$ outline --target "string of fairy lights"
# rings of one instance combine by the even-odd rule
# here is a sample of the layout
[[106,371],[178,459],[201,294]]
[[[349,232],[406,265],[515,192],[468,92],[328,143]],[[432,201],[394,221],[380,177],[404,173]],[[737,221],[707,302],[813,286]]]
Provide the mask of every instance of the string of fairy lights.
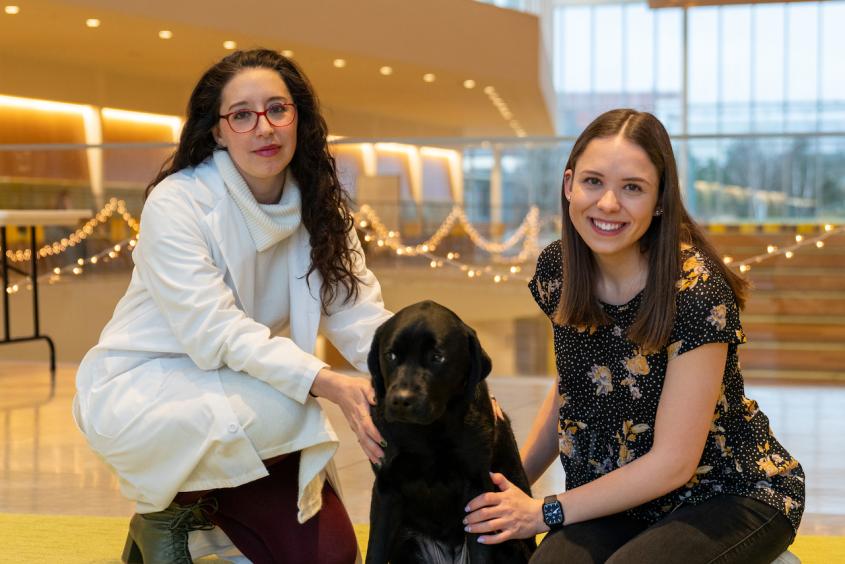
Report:
[[[505,240],[498,242],[485,238],[469,220],[463,207],[455,206],[431,236],[420,243],[408,244],[400,231],[388,229],[371,205],[362,205],[354,215],[356,225],[364,234],[365,242],[373,243],[376,253],[380,249],[404,258],[425,257],[432,269],[449,267],[457,269],[473,280],[487,279],[495,283],[515,281],[525,283],[531,279],[521,274],[524,266],[536,260],[540,247],[539,235],[548,222],[559,225],[559,220],[551,217],[541,221],[539,208],[532,206],[519,225]],[[39,275],[39,282],[43,277],[51,284],[61,281],[66,273],[78,276],[86,273],[86,267],[114,261],[124,252],[131,252],[137,244],[140,227],[139,221],[129,213],[123,200],[112,198],[95,216],[74,232],[64,238],[44,245],[36,251],[38,260],[61,255],[93,235],[96,229],[114,218],[115,214],[127,224],[132,232],[131,236],[90,256],[82,258]],[[745,274],[754,265],[778,256],[791,259],[798,250],[811,247],[823,248],[828,238],[845,232],[845,226],[826,224],[818,235],[795,234],[795,243],[786,246],[768,245],[765,252],[740,260],[724,255],[723,261]],[[487,264],[464,263],[459,252],[451,250],[443,254],[436,254],[445,238],[451,235],[466,236],[475,247],[491,255]],[[2,249],[10,263],[31,261],[31,251],[27,249],[18,250]],[[24,288],[31,289],[30,275],[23,274],[17,282],[6,281],[6,293],[13,294],[21,290],[21,280]],[[519,252],[508,255],[504,254],[520,245]]]
[[[61,255],[78,245],[94,234],[96,228],[105,224],[117,213],[129,227],[133,234],[129,237],[99,252],[84,258],[79,258],[74,262],[53,269],[38,276],[38,280],[46,279],[49,285],[61,281],[63,274],[70,273],[77,276],[84,273],[86,265],[96,265],[100,263],[107,263],[117,258],[124,251],[131,251],[135,247],[140,229],[140,222],[128,212],[125,201],[112,197],[107,204],[81,227],[62,239],[44,245],[36,251],[37,260]],[[27,262],[31,260],[32,253],[30,249],[18,250],[4,249],[7,260],[12,263]],[[9,294],[17,293],[21,288],[21,282],[7,282],[5,291]],[[24,274],[22,279],[25,289],[31,290],[31,276]]]
[[[95,216],[74,232],[66,237],[52,243],[42,246],[37,252],[38,259],[59,255],[76,246],[92,235],[97,227],[109,221],[115,213],[118,213],[121,217],[136,234],[140,228],[139,222],[127,211],[125,202],[113,197]],[[6,248],[5,253],[8,261],[14,263],[31,261],[31,252],[29,248],[15,251]]]
[[[386,248],[403,257],[424,257],[430,260],[429,265],[432,269],[443,268],[447,266],[459,269],[470,279],[490,278],[496,284],[513,280],[527,281],[529,279],[519,276],[523,264],[535,258],[539,251],[539,234],[541,227],[538,207],[532,206],[518,227],[504,242],[496,243],[482,236],[469,220],[461,207],[455,206],[430,238],[421,243],[409,245],[404,242],[400,232],[388,229],[373,208],[363,204],[355,215],[356,224],[364,233],[365,242],[375,242],[376,248]],[[465,234],[476,247],[492,255],[494,264],[478,265],[471,265],[460,261],[460,252],[450,251],[444,255],[433,254],[445,237],[453,233],[456,224],[460,224]],[[521,241],[522,246],[518,254],[510,257],[499,256],[516,246]]]
[[779,247],[777,245],[769,244],[766,249],[766,253],[761,254],[744,259],[740,261],[734,261],[733,257],[729,256],[723,256],[724,263],[738,268],[740,272],[745,273],[751,270],[751,265],[760,263],[767,259],[773,258],[779,256],[783,256],[787,259],[793,258],[795,251],[804,247],[814,246],[820,249],[825,246],[825,240],[832,236],[845,232],[845,226],[841,226],[837,227],[831,224],[825,224],[822,233],[813,237],[809,237],[802,234],[796,234],[794,238],[795,243],[790,245]]

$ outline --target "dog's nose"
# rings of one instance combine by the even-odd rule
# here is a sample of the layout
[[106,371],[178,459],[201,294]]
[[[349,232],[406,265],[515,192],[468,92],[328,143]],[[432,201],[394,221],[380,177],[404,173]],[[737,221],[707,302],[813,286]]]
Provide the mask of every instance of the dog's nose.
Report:
[[410,408],[415,394],[409,389],[401,389],[399,390],[395,390],[391,395],[391,403],[393,408],[400,409],[406,409]]

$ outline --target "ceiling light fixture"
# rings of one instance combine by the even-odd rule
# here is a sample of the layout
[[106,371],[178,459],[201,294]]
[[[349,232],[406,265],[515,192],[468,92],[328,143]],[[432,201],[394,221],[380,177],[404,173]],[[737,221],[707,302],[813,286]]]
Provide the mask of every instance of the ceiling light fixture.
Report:
[[472,89],[476,86],[476,82],[472,79],[468,79],[463,82],[463,86],[467,89]]
[[86,20],[86,26],[90,28],[96,28],[100,27],[101,23],[102,22],[98,19],[95,18],[91,18]]
[[228,50],[233,50],[237,48],[237,43],[231,40],[227,40],[223,42],[223,47]]
[[9,6],[5,6],[4,10],[6,14],[10,15],[14,15],[19,14],[20,10],[19,6],[13,5],[7,5]]
[[333,66],[339,69],[346,67],[346,60],[344,59],[338,58],[333,61]]
[[422,78],[425,82],[430,83],[434,82],[436,79],[435,75],[432,73],[425,73]]
[[173,35],[172,31],[166,30],[162,30],[158,32],[158,37],[165,40],[170,39],[174,36]]
[[293,58],[294,56],[294,52],[291,50],[289,50],[285,49],[287,50],[282,50],[281,53],[284,57],[289,58]]
[[379,70],[380,74],[384,76],[388,76],[392,74],[394,72],[393,71],[392,67],[388,66],[382,66]]

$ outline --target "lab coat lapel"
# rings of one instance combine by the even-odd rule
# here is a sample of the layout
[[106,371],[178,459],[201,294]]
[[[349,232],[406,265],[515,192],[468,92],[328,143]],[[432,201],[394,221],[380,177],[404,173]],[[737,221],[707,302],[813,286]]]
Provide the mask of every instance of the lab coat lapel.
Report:
[[310,265],[310,243],[307,229],[302,224],[292,236],[292,246],[288,254],[290,283],[290,324],[291,338],[304,352],[314,353],[320,318],[320,305],[319,294],[321,283],[318,272],[313,272],[310,277],[310,289],[305,277]]
[[[222,256],[222,264],[217,265],[226,269],[232,284],[234,293],[244,312],[251,317],[255,316],[254,305],[255,277],[255,262],[256,254],[252,238],[234,201],[230,198],[225,197],[220,199],[207,218],[208,225]],[[245,247],[252,244],[253,248]]]

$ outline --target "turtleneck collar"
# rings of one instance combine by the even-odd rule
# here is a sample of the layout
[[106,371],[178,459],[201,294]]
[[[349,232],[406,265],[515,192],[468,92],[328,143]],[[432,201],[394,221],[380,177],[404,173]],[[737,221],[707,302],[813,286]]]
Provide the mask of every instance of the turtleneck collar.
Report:
[[227,151],[218,150],[213,153],[214,161],[228,192],[240,209],[256,247],[259,252],[266,250],[291,235],[301,225],[301,194],[293,176],[288,169],[280,201],[276,204],[259,204],[256,200],[243,177],[239,173]]

